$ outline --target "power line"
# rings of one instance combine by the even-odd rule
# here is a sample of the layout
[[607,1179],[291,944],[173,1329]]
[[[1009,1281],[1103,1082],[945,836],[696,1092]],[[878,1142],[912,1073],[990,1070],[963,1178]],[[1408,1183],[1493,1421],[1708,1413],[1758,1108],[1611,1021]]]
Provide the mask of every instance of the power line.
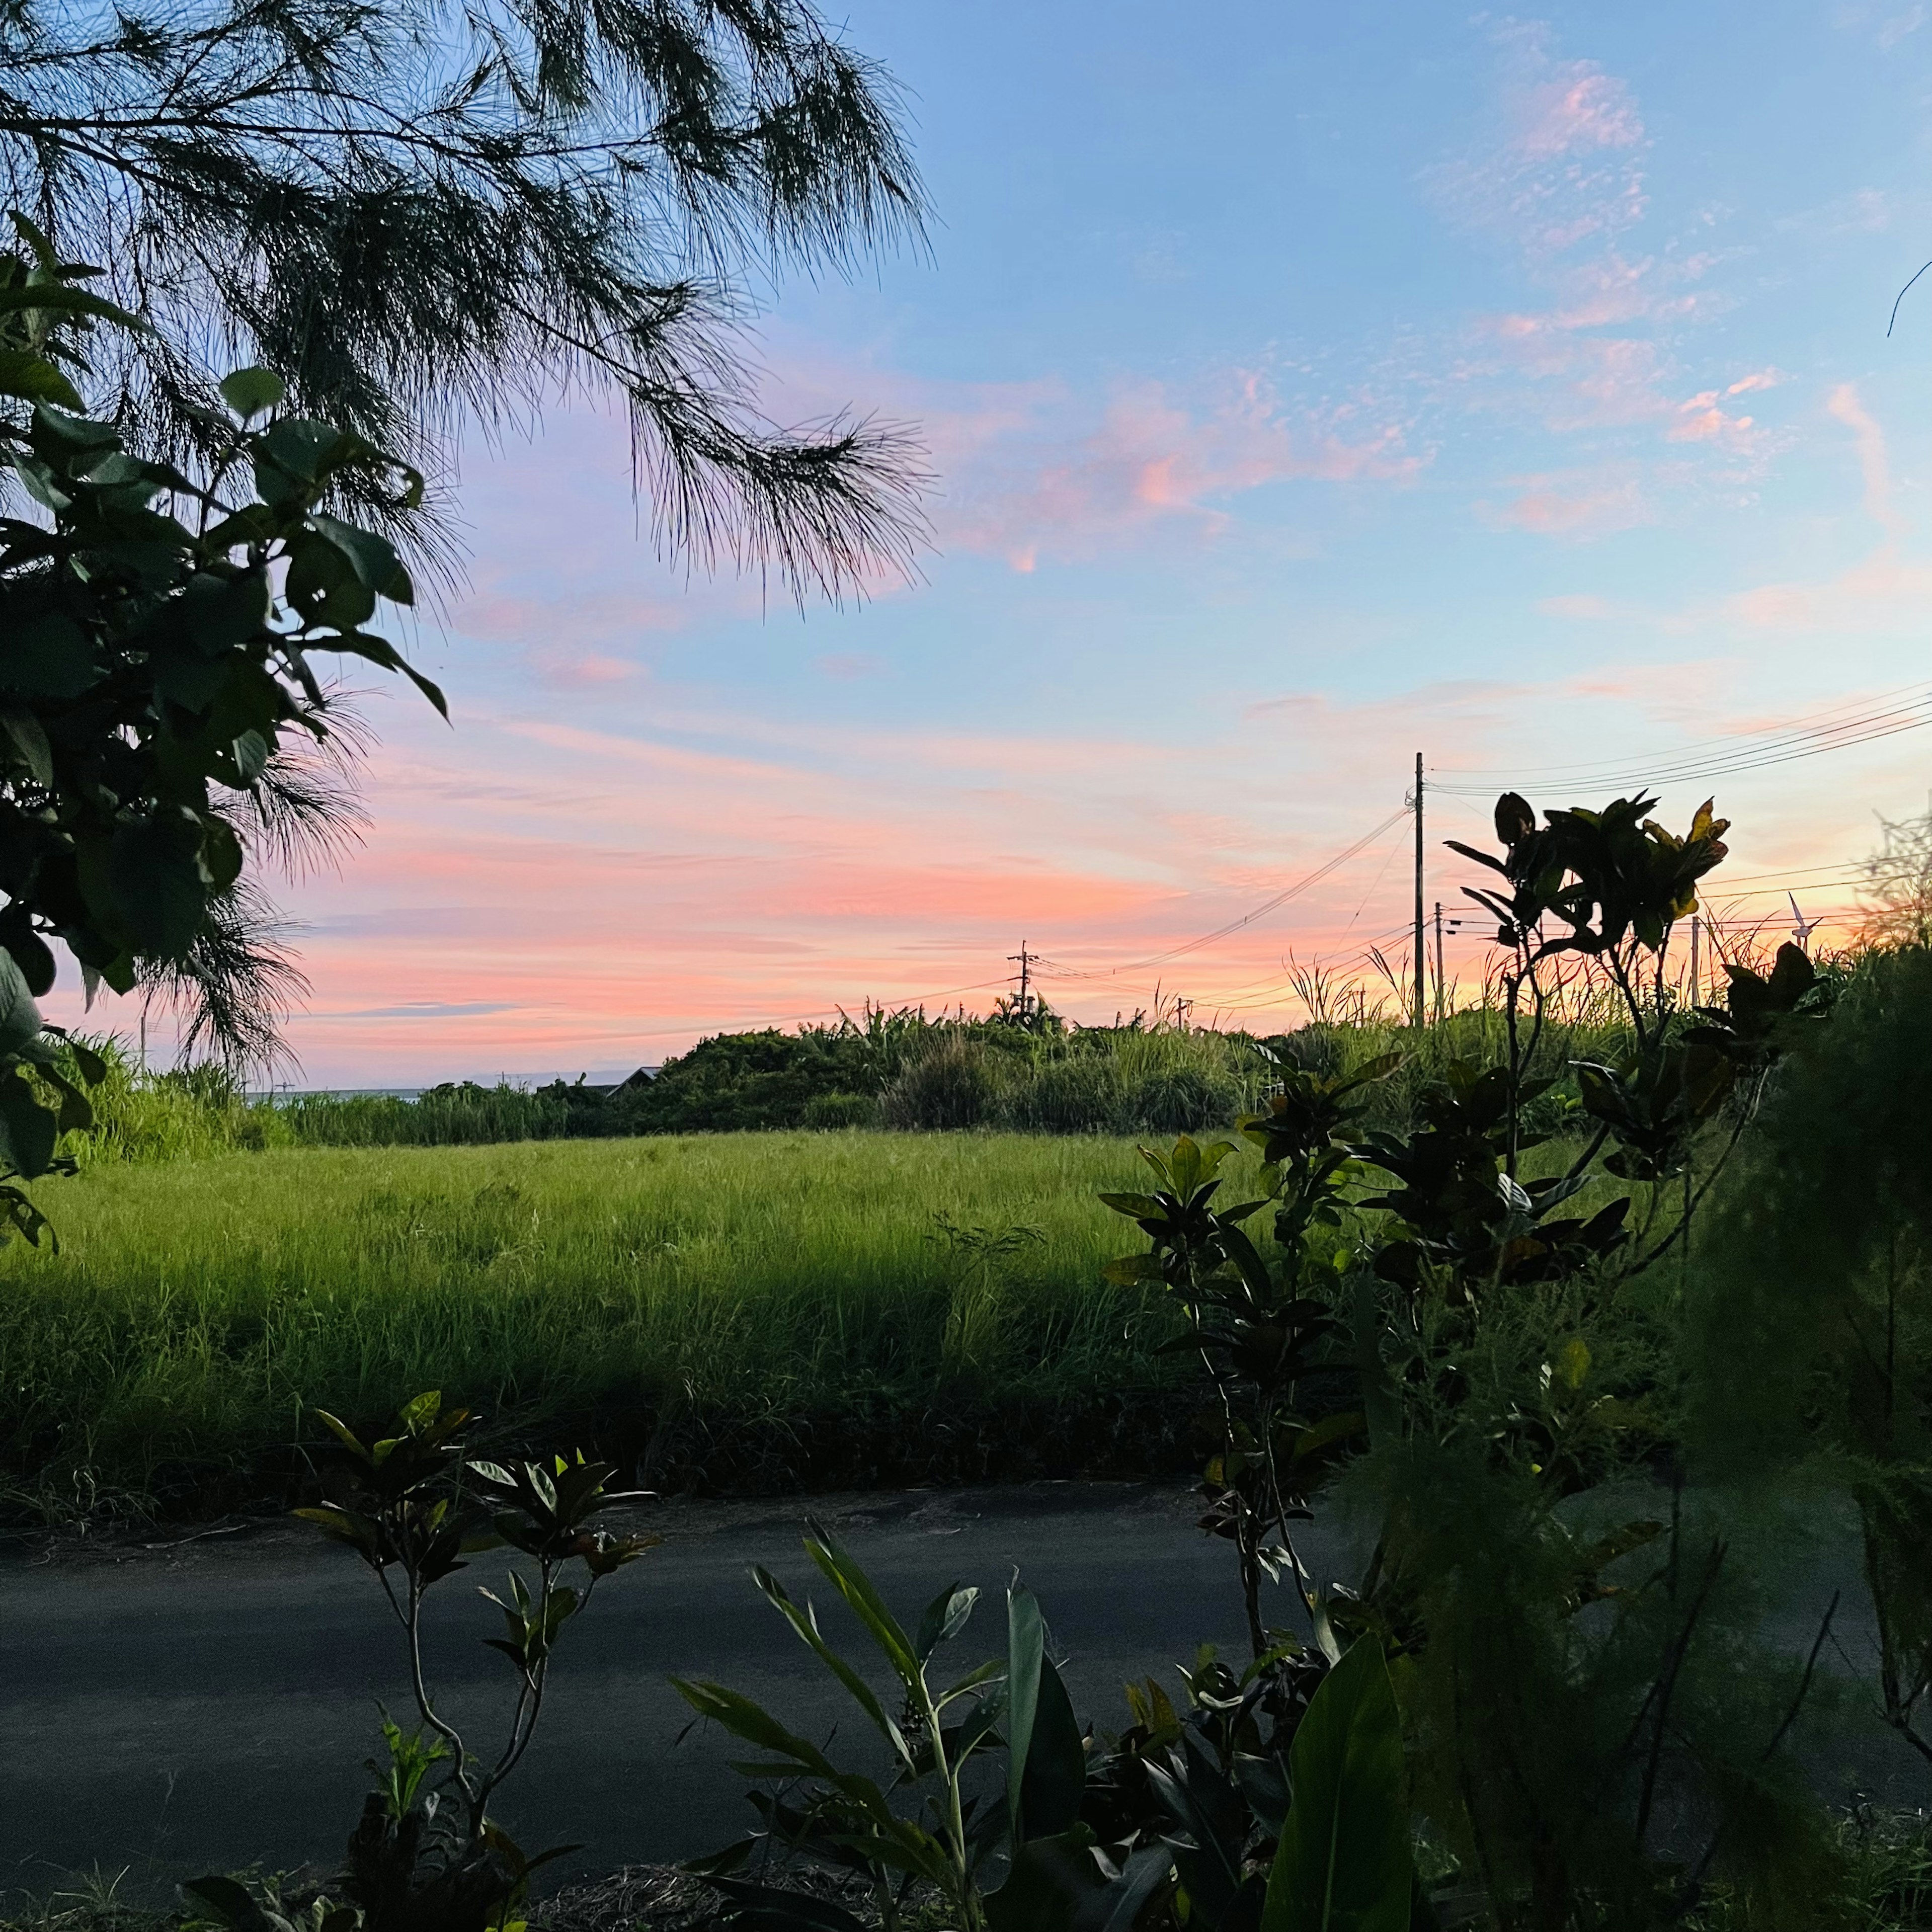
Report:
[[[1916,682],[1876,694],[1842,700],[1766,731],[1754,734],[1732,734],[1689,742],[1672,755],[1684,755],[1707,752],[1717,754],[1736,748],[1750,738],[1774,739],[1822,728],[1849,713],[1865,714],[1874,706],[1892,706],[1897,699],[1923,700],[1932,691],[1932,685]],[[1604,768],[1606,765],[1618,769],[1627,760],[1577,761],[1538,767],[1522,768],[1528,776],[1558,776]],[[1472,768],[1471,776],[1507,776],[1506,767]]]
[[1243,916],[1215,930],[1158,954],[1108,968],[1086,970],[1057,967],[1054,976],[1096,980],[1110,980],[1121,974],[1144,970],[1190,954],[1242,930],[1316,884],[1367,848],[1411,812],[1406,802],[1364,837]]
[[1932,724],[1932,686],[1918,685],[1885,694],[1880,700],[1856,700],[1771,732],[1693,742],[1671,754],[1538,768],[1467,768],[1435,777],[1435,789],[1468,796],[1486,793],[1498,781],[1537,787],[1558,782],[1580,785],[1610,784],[1636,778],[1646,787],[1701,781],[1799,760],[1875,741]]

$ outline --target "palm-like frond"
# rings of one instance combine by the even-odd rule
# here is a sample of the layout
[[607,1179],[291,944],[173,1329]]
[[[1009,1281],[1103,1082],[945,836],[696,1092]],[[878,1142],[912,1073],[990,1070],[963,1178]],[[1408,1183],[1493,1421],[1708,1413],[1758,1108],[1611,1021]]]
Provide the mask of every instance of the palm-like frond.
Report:
[[[692,562],[775,568],[796,592],[850,591],[878,568],[909,568],[920,538],[920,461],[906,430],[856,416],[786,428],[764,415],[742,328],[758,292],[795,264],[833,263],[920,235],[924,208],[890,82],[799,0],[418,0],[379,7],[352,0],[188,0],[116,12],[21,0],[0,11],[0,182],[71,256],[103,264],[106,290],[158,322],[159,338],[110,346],[124,418],[177,461],[196,454],[208,369],[260,360],[289,379],[293,406],[363,434],[435,478],[448,475],[463,432],[498,433],[575,389],[622,398],[663,544]],[[434,509],[402,536],[448,564],[450,529]]]
[[296,1064],[281,1030],[285,1016],[309,992],[309,982],[288,949],[291,928],[260,889],[244,874],[230,892],[215,901],[188,954],[179,959],[143,961],[137,976],[137,990],[146,1003],[172,1010],[180,1023],[179,1047],[184,1063],[203,1054],[218,1060],[236,1077],[277,1072]]

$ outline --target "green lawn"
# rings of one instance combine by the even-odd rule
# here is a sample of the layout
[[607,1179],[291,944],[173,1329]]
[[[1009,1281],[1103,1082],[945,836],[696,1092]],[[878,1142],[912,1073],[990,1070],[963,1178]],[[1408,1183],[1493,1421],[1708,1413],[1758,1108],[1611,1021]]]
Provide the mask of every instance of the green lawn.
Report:
[[628,1456],[646,1450],[671,1480],[775,1483],[1003,1472],[1000,1444],[1022,1411],[1039,1456],[1103,1467],[1136,1395],[1175,1372],[1148,1357],[1172,1318],[1138,1294],[1103,1285],[1100,1266],[1137,1237],[1094,1198],[1101,1187],[1133,1184],[1132,1144],[1091,1138],[845,1132],[245,1154],[152,1165],[108,1165],[37,1190],[61,1238],[58,1256],[15,1246],[0,1254],[0,1368],[8,1390],[0,1438],[9,1514],[219,1506],[286,1492],[318,1433],[308,1408],[373,1420],[418,1389],[435,1386],[522,1434],[587,1436]]

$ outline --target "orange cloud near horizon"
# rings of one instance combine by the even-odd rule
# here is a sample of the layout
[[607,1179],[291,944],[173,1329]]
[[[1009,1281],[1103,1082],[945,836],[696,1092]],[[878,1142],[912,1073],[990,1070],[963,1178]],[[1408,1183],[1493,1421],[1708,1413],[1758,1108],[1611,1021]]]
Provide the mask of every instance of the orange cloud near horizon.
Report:
[[[1244,914],[1387,818],[1402,802],[1409,744],[1442,745],[1445,764],[1493,764],[1527,716],[1558,742],[1585,718],[1614,736],[1708,736],[1720,667],[1688,664],[1667,681],[1604,664],[1545,685],[1444,686],[1348,706],[1310,694],[1231,705],[1225,729],[1192,745],[1067,744],[1054,738],[801,729],[790,740],[716,751],[629,730],[478,715],[452,742],[405,714],[371,767],[372,833],[340,877],[309,880],[290,896],[314,995],[291,1030],[306,1085],[407,1085],[434,1078],[546,1076],[656,1063],[711,1031],[832,1017],[873,1001],[985,1008],[1006,986],[1022,939],[1048,960],[1040,983],[1055,1006],[1089,1024],[1186,994],[1197,1020],[1272,1030],[1300,1022],[1288,963],[1315,960],[1373,982],[1369,947],[1406,958],[1412,896],[1407,820],[1399,820],[1355,860],[1263,920],[1207,948],[1179,950]],[[1837,857],[1847,827],[1775,808],[1775,786],[1745,781],[1716,788],[1741,819],[1740,870]],[[1472,869],[1442,849],[1444,837],[1488,843],[1484,801],[1441,792],[1430,806],[1428,896],[1455,914]],[[1474,926],[1450,938],[1450,970],[1480,980],[1485,944]],[[1666,798],[1664,816],[1688,816],[1689,796]]]

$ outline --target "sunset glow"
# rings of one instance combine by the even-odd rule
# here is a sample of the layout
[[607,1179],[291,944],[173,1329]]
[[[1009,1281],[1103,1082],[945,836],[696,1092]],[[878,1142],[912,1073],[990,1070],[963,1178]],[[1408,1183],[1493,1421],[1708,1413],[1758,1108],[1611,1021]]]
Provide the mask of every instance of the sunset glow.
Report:
[[[987,1006],[1023,939],[1045,956],[1046,998],[1089,1022],[1184,994],[1198,1019],[1271,1028],[1295,1022],[1287,958],[1359,972],[1370,946],[1402,951],[1412,884],[1406,818],[1321,884],[1222,941],[1162,958],[1268,899],[1400,810],[1418,748],[1432,769],[1429,898],[1455,904],[1469,870],[1439,840],[1484,836],[1483,784],[1510,777],[1539,804],[1575,803],[1564,768],[1624,759],[1633,780],[1715,740],[1747,745],[1828,712],[1932,685],[1932,541],[1922,464],[1932,444],[1932,277],[1888,314],[1932,244],[1924,163],[1932,31],[1859,5],[1768,15],[1642,4],[1508,22],[1406,2],[1319,16],[1269,6],[907,8],[864,2],[842,17],[911,92],[916,145],[940,214],[929,250],[862,277],[780,288],[761,326],[772,412],[796,421],[847,406],[920,424],[935,479],[922,580],[801,614],[774,587],[668,569],[632,499],[624,428],[581,401],[466,458],[458,501],[472,548],[466,581],[405,645],[451,694],[452,728],[410,698],[372,695],[368,838],[341,870],[286,889],[314,996],[290,1029],[307,1085],[370,1085],[628,1068],[722,1028],[828,1016],[866,1000]],[[1737,915],[1852,915],[1850,870],[1887,818],[1925,810],[1931,730],[1666,789],[1662,817],[1684,822],[1708,791],[1732,819]],[[1480,976],[1475,935],[1451,940],[1451,967]],[[136,1010],[110,1000],[88,1022],[133,1029]]]

